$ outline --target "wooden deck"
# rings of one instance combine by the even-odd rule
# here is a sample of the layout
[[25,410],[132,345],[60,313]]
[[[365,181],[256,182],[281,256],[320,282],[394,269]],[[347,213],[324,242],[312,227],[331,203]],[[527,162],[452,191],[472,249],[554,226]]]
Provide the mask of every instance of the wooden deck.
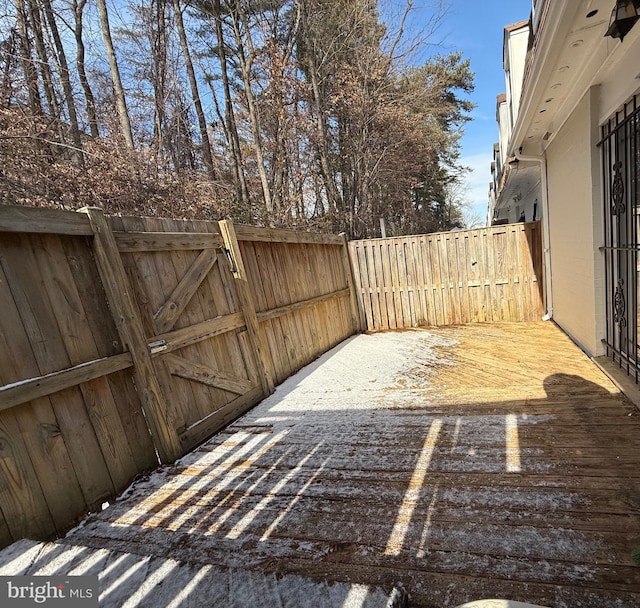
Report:
[[580,350],[552,323],[467,326],[359,336],[347,341],[286,382],[270,398],[180,462],[140,481],[121,499],[66,537],[65,544],[174,559],[183,562],[383,586],[402,585],[410,595],[410,605],[443,608],[480,598],[499,597],[555,607],[628,608],[640,606],[640,567],[633,565],[632,552],[640,547],[640,413]]

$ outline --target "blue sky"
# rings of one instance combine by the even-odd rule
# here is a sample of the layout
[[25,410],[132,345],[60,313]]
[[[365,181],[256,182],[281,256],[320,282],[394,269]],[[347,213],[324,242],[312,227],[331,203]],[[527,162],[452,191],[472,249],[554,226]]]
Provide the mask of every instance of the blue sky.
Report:
[[[475,74],[475,90],[470,99],[477,105],[472,115],[472,121],[467,123],[462,141],[462,164],[471,167],[473,171],[467,178],[465,198],[469,204],[466,217],[478,216],[483,226],[486,218],[488,185],[490,181],[490,165],[492,158],[492,144],[497,141],[498,134],[495,112],[496,95],[503,92],[505,88],[502,62],[503,26],[529,18],[532,0],[449,0],[447,15],[436,36],[442,41],[442,47],[435,51],[440,53],[461,50],[466,58],[470,58],[472,70]],[[432,11],[426,0],[422,0],[424,8],[417,8],[414,16],[416,27],[422,19],[427,20]]]

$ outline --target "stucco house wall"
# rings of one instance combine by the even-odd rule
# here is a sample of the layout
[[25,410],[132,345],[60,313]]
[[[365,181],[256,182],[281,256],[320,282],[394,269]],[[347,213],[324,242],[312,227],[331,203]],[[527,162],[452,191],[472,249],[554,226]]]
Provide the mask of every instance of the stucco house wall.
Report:
[[549,146],[546,153],[548,182],[551,267],[553,282],[553,318],[588,354],[594,356],[602,354],[603,295],[602,254],[599,249],[602,244],[602,229],[601,182],[599,164],[598,135],[599,87],[592,87],[578,104]]

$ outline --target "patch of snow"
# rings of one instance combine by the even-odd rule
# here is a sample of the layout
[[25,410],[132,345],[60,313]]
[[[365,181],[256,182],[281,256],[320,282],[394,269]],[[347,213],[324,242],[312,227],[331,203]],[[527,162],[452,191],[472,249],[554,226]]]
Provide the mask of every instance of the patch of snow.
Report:
[[[428,378],[434,374],[436,366],[455,365],[441,350],[455,346],[458,341],[423,330],[415,330],[396,333],[363,334],[342,343],[287,380],[276,389],[275,393],[263,401],[259,408],[263,419],[265,410],[270,417],[280,418],[279,422],[288,422],[292,412],[300,411],[303,402],[305,411],[322,410],[367,410],[384,407],[400,400],[395,391],[424,390],[429,388]],[[379,399],[380,391],[394,391],[387,398]],[[404,400],[416,399],[408,394]]]

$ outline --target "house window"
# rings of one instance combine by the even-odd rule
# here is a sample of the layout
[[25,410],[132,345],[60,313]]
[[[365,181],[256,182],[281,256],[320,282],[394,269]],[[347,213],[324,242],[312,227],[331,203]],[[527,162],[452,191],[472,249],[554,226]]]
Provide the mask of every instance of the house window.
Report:
[[640,310],[640,277],[639,273],[640,253],[640,95],[636,95],[602,127],[602,138],[599,144],[602,152],[604,219],[606,306],[606,334],[603,341],[609,356],[636,381],[640,382],[640,359],[638,333]]

